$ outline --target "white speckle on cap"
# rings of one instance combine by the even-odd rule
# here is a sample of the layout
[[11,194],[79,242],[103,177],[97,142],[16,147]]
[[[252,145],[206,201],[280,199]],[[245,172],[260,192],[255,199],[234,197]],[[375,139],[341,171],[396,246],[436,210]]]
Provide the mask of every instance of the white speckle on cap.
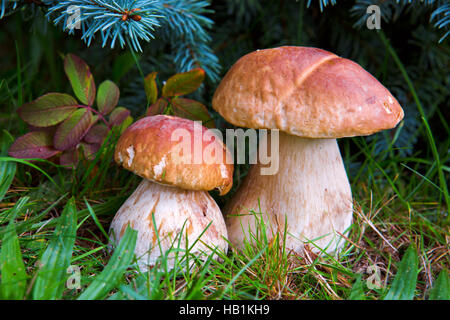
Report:
[[120,163],[124,162],[123,161],[123,158],[121,153],[119,151],[118,155]]
[[387,114],[391,114],[392,112],[392,111],[388,105],[387,104],[387,103],[382,104],[384,105],[384,108]]
[[394,101],[393,100],[389,95],[388,100],[390,104],[393,104]]
[[263,126],[264,122],[264,111],[261,113],[259,113],[255,114],[254,119],[253,119],[258,125]]
[[359,106],[358,109],[359,112],[363,111],[362,110],[362,106]]
[[129,146],[126,150],[127,152],[129,157],[128,162],[128,166],[131,166],[132,163],[135,155],[134,148],[132,144],[131,146]]
[[153,168],[155,176],[161,176],[166,165],[166,156],[164,155],[160,162]]
[[227,168],[225,164],[221,164],[220,166],[221,174],[222,178],[226,179],[228,176],[228,172]]

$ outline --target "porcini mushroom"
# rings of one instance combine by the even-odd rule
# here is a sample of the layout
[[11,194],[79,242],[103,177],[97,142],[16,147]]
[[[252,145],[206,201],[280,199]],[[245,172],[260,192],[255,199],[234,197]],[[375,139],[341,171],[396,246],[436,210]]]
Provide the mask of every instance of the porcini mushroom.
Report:
[[336,138],[369,135],[381,130],[392,128],[403,118],[403,110],[397,101],[383,85],[356,63],[323,50],[314,48],[288,46],[255,51],[240,58],[227,73],[219,85],[213,97],[213,107],[229,122],[240,127],[259,129],[279,129],[279,172],[274,175],[260,175],[261,164],[253,165],[233,198],[223,210],[225,214],[229,240],[237,246],[241,245],[248,231],[255,232],[255,215],[248,210],[261,210],[269,239],[277,231],[287,231],[286,247],[299,253],[303,250],[305,241],[314,241],[313,250],[319,251],[316,246],[328,252],[337,251],[344,241],[340,238],[352,223],[352,197],[351,190],[337,143]]
[[[202,253],[209,254],[214,248],[226,252],[228,246],[226,241],[227,233],[225,223],[219,207],[207,191],[217,188],[221,195],[226,194],[232,186],[233,172],[233,164],[225,158],[231,156],[221,140],[208,129],[193,121],[171,116],[159,115],[140,119],[128,128],[120,137],[115,150],[115,161],[127,169],[144,178],[132,195],[126,200],[113,219],[110,229],[111,239],[119,242],[128,224],[139,233],[135,251],[141,270],[146,270],[150,266],[154,266],[159,256],[163,254],[170,248],[183,249],[194,244],[190,252],[201,257]],[[215,162],[202,160],[195,162],[191,154],[196,148],[202,152],[211,147],[223,151],[223,155],[218,154]],[[180,141],[176,133],[179,129],[187,133],[188,148],[180,148]],[[168,261],[168,267],[173,268],[173,253]],[[196,124],[199,132],[194,131]]]

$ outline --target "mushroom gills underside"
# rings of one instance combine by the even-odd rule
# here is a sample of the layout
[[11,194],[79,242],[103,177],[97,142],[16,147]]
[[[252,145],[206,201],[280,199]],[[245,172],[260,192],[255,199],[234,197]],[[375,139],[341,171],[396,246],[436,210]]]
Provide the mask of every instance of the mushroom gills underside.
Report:
[[[192,254],[199,258],[206,258],[215,249],[226,252],[228,247],[226,226],[221,211],[212,197],[205,191],[197,191],[185,190],[175,187],[158,184],[144,179],[133,193],[125,202],[116,214],[110,228],[111,241],[118,244],[124,233],[127,225],[138,231],[138,235],[135,252],[141,271],[144,271],[158,263],[158,259],[167,254],[167,263],[169,269],[173,268],[176,256],[180,266],[186,262],[186,252]],[[190,261],[194,260],[190,257]]]
[[[352,198],[350,186],[337,143],[336,139],[307,139],[279,132],[279,171],[274,175],[261,175],[261,168],[266,167],[258,163],[251,167],[248,174],[232,199],[223,210],[226,215],[226,223],[230,242],[239,247],[243,245],[245,239],[254,239],[262,220],[265,226],[266,236],[270,242],[278,231],[280,240],[286,231],[286,247],[298,253],[303,253],[305,242],[311,242],[309,247],[315,252],[325,251],[329,253],[338,251],[345,241],[339,234],[346,234],[352,222]],[[269,151],[271,139],[267,139]],[[265,148],[266,144],[261,144],[258,148]],[[253,233],[253,238],[248,234]]]

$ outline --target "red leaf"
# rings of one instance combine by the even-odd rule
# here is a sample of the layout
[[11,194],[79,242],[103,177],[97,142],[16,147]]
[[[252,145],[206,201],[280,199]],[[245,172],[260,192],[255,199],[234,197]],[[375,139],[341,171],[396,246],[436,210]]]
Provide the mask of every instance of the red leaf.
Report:
[[171,100],[173,114],[176,116],[188,119],[195,121],[201,121],[203,126],[210,128],[216,128],[213,119],[211,118],[207,109],[204,105],[197,101],[189,99],[181,98],[175,98]]
[[73,89],[76,96],[82,103],[87,105],[92,106],[95,98],[96,90],[94,79],[90,71],[89,67],[84,60],[72,54],[67,54],[64,63],[64,69]]
[[75,168],[79,160],[78,151],[75,147],[75,149],[73,149],[65,151],[61,154],[59,162],[60,162],[60,165],[67,166],[69,169],[74,168]]
[[77,101],[70,95],[58,93],[48,93],[29,103],[25,104],[18,109],[19,116],[26,122],[31,125],[38,127],[46,127],[55,125],[66,119],[73,112],[77,109],[78,105]]
[[91,160],[93,160],[95,157],[95,153],[100,149],[101,145],[99,144],[93,144],[82,142],[80,144],[83,151],[83,153],[86,159]]
[[195,91],[201,85],[204,80],[205,76],[204,70],[200,68],[196,68],[184,73],[180,73],[173,76],[168,79],[162,90],[162,97],[172,97],[176,96],[185,95]]
[[157,115],[164,114],[165,111],[168,105],[168,103],[166,99],[162,98],[160,98],[153,104],[148,108],[147,112],[147,116],[152,116]]
[[109,131],[108,127],[105,126],[107,125],[102,124],[98,124],[91,127],[85,136],[84,139],[86,142],[91,143],[102,144],[107,135]]
[[62,123],[58,127],[55,134],[54,139],[54,145],[56,149],[64,151],[72,148],[78,144],[80,140],[84,137],[91,125],[92,121],[92,115],[91,111],[86,108],[81,108],[76,111],[68,118]]
[[110,115],[109,120],[110,124],[114,126],[116,125],[120,125],[130,114],[130,111],[123,107],[118,107],[114,109]]
[[57,154],[59,151],[54,149],[53,146],[52,137],[49,133],[41,131],[36,131],[28,133],[23,136],[18,138],[11,146],[9,150],[9,155],[13,157],[20,158],[34,158],[47,159]]

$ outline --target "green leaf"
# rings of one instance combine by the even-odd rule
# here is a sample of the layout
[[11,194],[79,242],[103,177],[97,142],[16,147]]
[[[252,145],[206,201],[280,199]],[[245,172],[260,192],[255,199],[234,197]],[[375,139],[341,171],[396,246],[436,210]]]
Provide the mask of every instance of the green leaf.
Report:
[[82,103],[92,107],[95,97],[96,93],[96,89],[93,77],[88,66],[85,61],[78,57],[72,54],[67,54],[64,63],[64,69],[67,76],[70,82],[74,92],[76,96]]
[[1,273],[0,294],[0,299],[5,300],[16,300],[23,299],[26,289],[27,275],[25,271],[25,266],[23,261],[18,238],[16,233],[15,224],[15,217],[23,208],[29,199],[28,196],[20,199],[10,211],[10,221],[3,236],[0,257],[0,269]]
[[162,98],[160,98],[148,108],[146,115],[149,116],[151,116],[165,114],[165,111],[168,105],[168,103],[166,99]]
[[60,124],[55,133],[54,140],[53,140],[55,148],[62,151],[70,149],[76,146],[79,142],[85,135],[89,129],[92,122],[92,115],[91,111],[86,108],[80,108],[70,115],[64,122]]
[[59,151],[53,148],[53,138],[48,132],[40,131],[36,131],[34,132],[30,132],[19,138],[12,144],[9,150],[9,155],[13,157],[22,159],[27,158],[35,158],[46,159],[56,155]]
[[119,55],[115,61],[114,61],[112,69],[113,79],[115,82],[119,82],[120,79],[129,71],[134,67],[135,63],[135,61],[132,53],[128,52],[124,52],[126,53]]
[[98,91],[97,98],[97,107],[101,114],[105,115],[110,113],[117,105],[120,95],[119,89],[115,83],[109,80],[106,80],[100,84]]
[[[16,171],[17,165],[13,162],[0,162],[0,202],[2,201],[12,182],[14,178]],[[12,141],[12,137],[5,131],[2,136],[0,143],[0,155],[3,156],[7,154],[9,146]]]
[[120,129],[119,131],[121,135],[133,122],[133,117],[129,116],[122,122],[122,124],[120,125]]
[[144,87],[147,98],[147,101],[150,105],[155,103],[157,99],[158,93],[157,85],[156,82],[156,78],[157,72],[151,72],[145,77],[144,82]]
[[77,109],[78,103],[73,97],[67,94],[55,93],[48,93],[29,103],[25,104],[18,109],[18,114],[24,121],[33,126],[40,127],[46,127],[55,125],[66,119],[68,117]]
[[92,126],[98,121],[99,117],[99,115],[95,114],[92,115],[91,126]]
[[201,121],[203,126],[210,128],[216,128],[213,119],[211,118],[207,109],[204,105],[197,101],[183,98],[175,98],[171,99],[172,111],[174,115],[180,117],[188,119],[195,121]]
[[413,300],[417,281],[418,269],[418,258],[416,250],[412,244],[408,248],[399,265],[397,274],[396,274],[390,289],[384,299],[387,300]]
[[110,124],[114,126],[117,125],[119,125],[126,120],[129,115],[130,117],[130,111],[127,109],[123,107],[118,107],[114,109],[110,115],[109,120]]
[[200,68],[196,68],[184,73],[180,73],[173,76],[168,79],[162,90],[162,97],[172,97],[176,96],[185,95],[195,91],[201,85],[205,78],[205,74],[204,70]]
[[69,267],[76,236],[77,214],[74,198],[71,198],[65,207],[54,231],[54,235],[42,256],[39,260],[40,268],[37,273],[35,283],[33,289],[33,297],[35,300],[50,299],[61,299],[66,284],[67,272],[67,268]]
[[450,281],[449,277],[448,270],[444,269],[440,273],[437,279],[436,279],[432,288],[429,295],[429,300],[450,300]]
[[111,290],[118,285],[124,273],[129,266],[133,258],[137,237],[137,233],[138,232],[127,226],[125,233],[107,265],[101,273],[96,277],[85,291],[79,296],[78,300],[92,300],[104,298],[109,292]]
[[350,294],[348,298],[350,300],[365,300],[364,288],[364,284],[362,279],[362,275],[360,274],[358,274],[356,279],[351,290]]

